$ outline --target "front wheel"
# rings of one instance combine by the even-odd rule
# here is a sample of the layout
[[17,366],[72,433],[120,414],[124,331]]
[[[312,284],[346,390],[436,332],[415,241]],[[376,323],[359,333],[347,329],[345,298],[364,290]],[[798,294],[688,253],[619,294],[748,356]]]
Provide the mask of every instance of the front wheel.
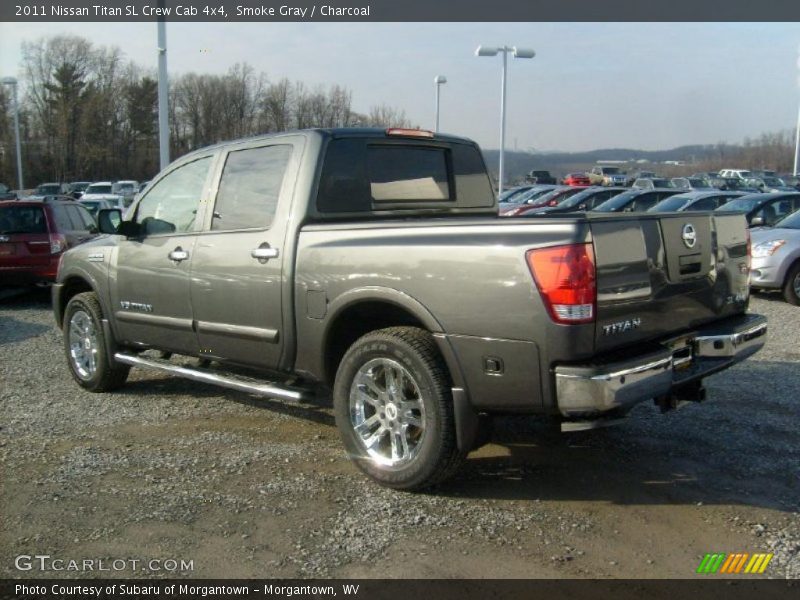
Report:
[[81,387],[93,392],[104,392],[113,390],[124,385],[131,367],[109,361],[107,349],[108,342],[102,328],[102,309],[96,296],[92,291],[75,295],[67,304],[63,324],[64,341],[66,357],[73,377]]
[[784,297],[787,302],[794,305],[800,305],[800,261],[798,261],[790,268],[784,285],[783,292]]
[[408,490],[421,489],[435,484],[449,477],[462,462],[464,455],[457,447],[449,378],[432,336],[427,332],[413,327],[394,327],[368,333],[356,341],[344,355],[337,372],[334,387],[334,407],[337,425],[346,448],[358,467],[372,479],[385,486]]

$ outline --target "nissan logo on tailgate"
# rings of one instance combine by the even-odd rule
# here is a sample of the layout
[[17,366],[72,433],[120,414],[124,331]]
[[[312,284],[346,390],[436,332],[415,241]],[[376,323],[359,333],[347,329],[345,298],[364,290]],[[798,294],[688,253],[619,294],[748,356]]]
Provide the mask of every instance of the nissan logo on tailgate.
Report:
[[696,231],[692,224],[688,223],[683,226],[682,233],[682,239],[687,248],[691,249],[696,245],[697,237]]

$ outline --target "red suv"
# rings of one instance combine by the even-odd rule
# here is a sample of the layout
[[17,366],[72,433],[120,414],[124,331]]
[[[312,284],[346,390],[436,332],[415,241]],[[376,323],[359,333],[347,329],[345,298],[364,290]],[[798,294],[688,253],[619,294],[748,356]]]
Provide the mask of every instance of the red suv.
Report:
[[61,254],[68,249],[96,235],[97,225],[90,212],[76,202],[64,201],[1,201],[0,206],[0,286],[15,286],[47,283],[55,280]]

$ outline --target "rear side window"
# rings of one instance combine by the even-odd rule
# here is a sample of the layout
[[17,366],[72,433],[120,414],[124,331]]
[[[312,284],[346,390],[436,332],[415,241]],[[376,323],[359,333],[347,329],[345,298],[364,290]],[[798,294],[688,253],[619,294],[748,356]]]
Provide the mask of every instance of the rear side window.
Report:
[[688,211],[708,211],[715,210],[718,204],[718,197],[710,197],[698,201],[687,208]]
[[318,190],[317,209],[320,213],[362,213],[394,210],[474,208],[489,208],[494,206],[494,194],[479,150],[474,145],[458,143],[437,143],[425,144],[415,141],[401,142],[376,138],[344,138],[332,140],[328,145]]
[[71,221],[72,221],[74,230],[88,230],[95,226],[94,221],[90,214],[83,207],[76,205],[72,205],[65,207],[68,211]]
[[38,206],[6,206],[0,207],[0,234],[29,233],[47,233],[48,231],[46,219],[42,208]]
[[66,207],[62,205],[52,205],[52,212],[58,231],[73,231],[75,228],[66,210]]
[[211,228],[213,230],[229,230],[255,228],[266,228],[272,223],[285,174],[292,151],[292,145],[275,145],[229,152],[221,178]]

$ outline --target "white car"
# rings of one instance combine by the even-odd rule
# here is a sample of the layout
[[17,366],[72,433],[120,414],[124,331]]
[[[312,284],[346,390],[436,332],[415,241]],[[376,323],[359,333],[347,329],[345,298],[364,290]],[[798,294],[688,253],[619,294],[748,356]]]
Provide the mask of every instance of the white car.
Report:
[[99,200],[105,200],[114,208],[119,208],[125,210],[124,197],[120,194],[113,192],[113,184],[110,182],[95,182],[87,187],[81,199],[82,201]]
[[719,177],[724,178],[749,179],[753,177],[752,171],[741,169],[724,169],[719,172]]
[[120,180],[112,183],[112,193],[117,194],[123,197],[124,206],[127,207],[133,202],[136,195],[139,191],[139,183],[134,180]]

